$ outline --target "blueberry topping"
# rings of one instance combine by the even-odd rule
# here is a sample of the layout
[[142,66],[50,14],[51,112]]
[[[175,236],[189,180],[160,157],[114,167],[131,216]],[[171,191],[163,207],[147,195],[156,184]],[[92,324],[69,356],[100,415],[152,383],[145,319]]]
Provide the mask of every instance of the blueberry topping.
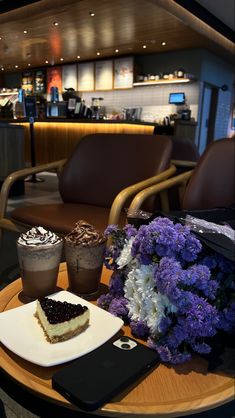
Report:
[[71,320],[71,319],[81,315],[88,309],[86,306],[82,306],[81,304],[74,304],[66,302],[57,301],[49,298],[41,298],[40,297],[39,302],[50,324],[56,324]]

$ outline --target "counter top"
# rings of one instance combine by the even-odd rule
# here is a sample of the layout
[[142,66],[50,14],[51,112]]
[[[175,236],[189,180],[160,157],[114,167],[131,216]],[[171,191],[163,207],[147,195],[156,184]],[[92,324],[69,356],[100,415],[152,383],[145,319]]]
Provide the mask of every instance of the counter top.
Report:
[[[140,120],[135,121],[129,120],[123,120],[101,119],[98,120],[94,119],[78,119],[72,118],[74,119],[60,118],[53,118],[37,119],[36,117],[35,122],[38,123],[46,123],[50,122],[63,123],[75,123],[102,124],[128,124],[135,125],[158,126],[163,126],[165,125],[154,122],[148,122]],[[0,117],[0,123],[25,123],[29,122],[28,118],[10,119],[1,119]],[[196,126],[197,125],[197,121],[190,121],[182,120],[178,119],[180,120],[176,120],[175,124],[190,125]]]
[[[78,119],[72,118],[74,119],[60,118],[53,118],[39,119],[35,118],[35,123],[48,123],[52,122],[55,123],[80,123],[95,124],[99,123],[104,124],[122,124],[141,125],[154,126],[157,124],[153,122],[146,122],[139,120],[140,121],[124,120],[98,119],[100,120],[92,119]],[[30,121],[26,118],[21,118],[17,119],[0,119],[0,123],[26,123]]]

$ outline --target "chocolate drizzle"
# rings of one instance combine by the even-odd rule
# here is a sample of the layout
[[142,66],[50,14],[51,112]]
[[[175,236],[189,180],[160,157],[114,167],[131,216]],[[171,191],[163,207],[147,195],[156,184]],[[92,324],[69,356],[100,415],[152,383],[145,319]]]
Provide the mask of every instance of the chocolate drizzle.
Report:
[[81,221],[77,222],[75,227],[70,233],[65,236],[66,241],[75,245],[88,246],[96,246],[104,242],[106,240],[105,239],[104,235],[97,231],[96,231],[94,227],[85,221],[83,220],[79,220]]
[[39,302],[46,316],[49,323],[52,324],[56,324],[65,322],[70,320],[81,315],[88,309],[86,306],[82,306],[81,304],[73,304],[71,303],[58,301],[48,298],[44,297],[46,298],[41,298],[40,297]]

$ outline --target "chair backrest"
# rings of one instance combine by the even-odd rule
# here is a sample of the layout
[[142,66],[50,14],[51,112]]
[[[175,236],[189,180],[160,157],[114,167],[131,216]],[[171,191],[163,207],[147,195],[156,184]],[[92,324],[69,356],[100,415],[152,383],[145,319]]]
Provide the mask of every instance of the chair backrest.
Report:
[[171,159],[176,160],[195,161],[195,162],[199,160],[200,156],[198,149],[196,145],[191,138],[172,136],[171,138],[173,144],[172,155]]
[[235,146],[235,138],[225,138],[212,142],[206,149],[202,156],[201,156],[189,182],[184,195],[182,203],[182,209],[209,209],[217,207],[225,207],[234,204],[235,200],[234,196],[235,184],[234,170]]
[[157,174],[166,169],[169,168],[172,148],[172,141],[166,136],[127,134],[103,134],[93,134],[85,136],[77,145],[72,155],[68,160],[62,172],[59,184],[59,188],[61,196],[64,202],[77,203],[82,203],[105,207],[110,207],[115,197],[123,188]]

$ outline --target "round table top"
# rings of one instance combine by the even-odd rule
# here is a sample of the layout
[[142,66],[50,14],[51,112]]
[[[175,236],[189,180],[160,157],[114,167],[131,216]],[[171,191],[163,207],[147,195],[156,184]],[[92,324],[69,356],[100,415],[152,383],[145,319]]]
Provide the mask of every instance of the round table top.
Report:
[[[161,364],[157,367],[146,377],[128,392],[117,397],[94,413],[98,415],[118,417],[128,415],[136,418],[145,416],[158,417],[177,417],[214,408],[234,399],[234,378],[220,371],[207,372],[207,361],[195,355],[192,360],[181,365],[171,366]],[[52,389],[51,378],[54,372],[60,369],[63,365],[46,368],[31,363],[19,357],[0,344],[1,368],[9,375],[28,390],[37,395],[70,409],[77,409],[57,392]],[[18,297],[22,289],[20,278],[3,289],[0,293],[0,312],[15,308],[23,304]],[[58,289],[67,289],[67,272],[64,262],[60,267],[58,279]],[[111,273],[104,268],[102,275],[102,288],[107,285]],[[129,327],[123,326],[124,335],[130,335]]]

